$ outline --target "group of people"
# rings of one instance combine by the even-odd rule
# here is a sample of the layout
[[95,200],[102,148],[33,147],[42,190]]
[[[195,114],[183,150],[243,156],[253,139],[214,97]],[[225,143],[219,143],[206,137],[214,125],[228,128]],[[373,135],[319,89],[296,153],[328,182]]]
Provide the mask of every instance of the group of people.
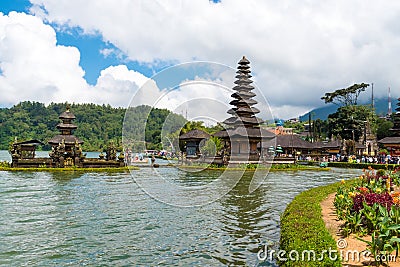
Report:
[[349,156],[345,155],[341,155],[337,154],[339,155],[334,155],[329,158],[328,161],[336,162],[340,162],[361,163],[382,164],[400,164],[400,157],[396,157],[389,155],[383,155],[385,154],[374,156],[366,156],[356,157],[355,155]]
[[392,155],[388,155],[366,156],[358,156],[352,155],[350,156],[337,154],[337,155],[326,156],[320,157],[312,157],[309,155],[298,155],[297,160],[315,161],[330,162],[341,162],[360,163],[383,164],[400,164],[400,157],[390,156]]

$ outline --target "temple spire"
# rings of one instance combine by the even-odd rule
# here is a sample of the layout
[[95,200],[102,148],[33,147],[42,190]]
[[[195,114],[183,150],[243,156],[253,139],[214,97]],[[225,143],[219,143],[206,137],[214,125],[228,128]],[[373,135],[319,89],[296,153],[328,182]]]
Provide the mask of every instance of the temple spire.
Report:
[[250,78],[252,78],[249,64],[250,64],[249,60],[244,56],[238,63],[237,72],[235,83],[233,90],[237,91],[230,96],[235,99],[229,103],[234,106],[227,112],[233,116],[224,121],[226,125],[233,127],[242,125],[248,128],[258,127],[262,120],[254,115],[260,112],[257,108],[253,107],[257,102],[256,100],[252,99],[256,94],[252,92],[254,86],[250,85],[254,82]]

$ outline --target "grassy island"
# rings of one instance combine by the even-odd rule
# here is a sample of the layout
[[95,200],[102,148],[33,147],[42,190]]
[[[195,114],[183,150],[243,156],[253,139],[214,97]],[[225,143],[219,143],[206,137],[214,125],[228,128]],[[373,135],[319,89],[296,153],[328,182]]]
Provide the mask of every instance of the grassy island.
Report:
[[129,172],[129,170],[140,170],[138,169],[140,168],[131,166],[128,168],[129,167],[107,168],[73,168],[75,167],[67,168],[50,168],[46,167],[34,168],[23,168],[1,167],[0,165],[0,171],[24,172]]

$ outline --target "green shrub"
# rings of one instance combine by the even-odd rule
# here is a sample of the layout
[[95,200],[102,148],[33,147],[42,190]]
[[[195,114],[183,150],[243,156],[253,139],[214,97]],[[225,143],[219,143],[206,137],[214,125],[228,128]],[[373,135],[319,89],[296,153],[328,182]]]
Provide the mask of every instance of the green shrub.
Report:
[[370,241],[359,238],[358,239],[367,243],[368,247],[376,261],[377,266],[384,263],[384,259],[389,260],[388,255],[395,251],[397,256],[400,250],[400,193],[396,192],[392,192],[394,185],[399,186],[398,171],[376,170],[370,168],[363,170],[363,174],[358,179],[354,181],[350,187],[344,184],[338,187],[334,202],[338,218],[345,221],[342,233],[346,236],[351,233],[357,236],[363,236],[370,233],[372,240]]
[[5,168],[11,167],[11,164],[9,162],[5,161],[0,161],[0,167],[7,167]]

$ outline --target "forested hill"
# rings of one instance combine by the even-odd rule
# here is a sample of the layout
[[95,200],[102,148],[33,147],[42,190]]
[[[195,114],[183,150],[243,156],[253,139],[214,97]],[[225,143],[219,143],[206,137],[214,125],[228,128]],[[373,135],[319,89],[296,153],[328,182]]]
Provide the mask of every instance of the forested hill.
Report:
[[[46,143],[50,138],[59,133],[56,126],[60,122],[59,115],[66,110],[66,103],[53,103],[47,106],[41,103],[28,101],[22,102],[10,108],[0,108],[0,150],[7,150],[10,144],[16,136],[19,141],[31,139],[37,139]],[[115,108],[108,105],[84,104],[70,104],[71,110],[76,116],[74,123],[79,127],[74,134],[84,141],[83,149],[86,151],[101,151],[105,148],[109,141],[113,140],[116,144],[121,145],[122,125],[126,110],[125,108]],[[160,142],[159,133],[166,118],[175,120],[177,125],[184,125],[185,119],[180,115],[174,114],[165,109],[153,109],[149,106],[140,106],[131,108],[130,119],[144,123],[147,118],[146,131],[147,148],[157,147]],[[132,136],[139,136],[140,126],[138,122],[138,126],[132,125],[130,130]],[[49,147],[44,147],[44,149],[49,149]],[[150,111],[150,116],[147,117]]]
[[[317,119],[326,120],[330,114],[337,112],[338,106],[333,104],[329,104],[318,108],[316,108],[299,117],[301,122],[302,121],[308,121],[310,112],[312,114],[312,118],[313,120]],[[376,99],[375,100],[375,113],[379,116],[384,116],[387,114],[388,108],[388,99],[386,98],[378,98]],[[395,103],[395,99],[392,99],[391,103],[393,111],[396,108]],[[363,105],[367,105],[371,103],[369,103],[364,102],[359,104]]]

